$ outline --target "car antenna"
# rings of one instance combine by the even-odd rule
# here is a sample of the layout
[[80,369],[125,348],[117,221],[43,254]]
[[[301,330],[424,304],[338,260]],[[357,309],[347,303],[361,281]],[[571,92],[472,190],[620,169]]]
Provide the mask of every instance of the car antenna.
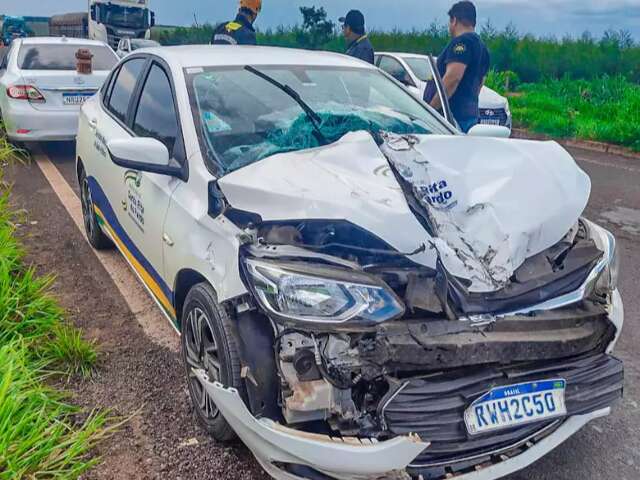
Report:
[[281,90],[295,100],[303,110],[311,122],[314,128],[316,138],[321,144],[326,145],[330,143],[322,132],[320,125],[322,121],[318,114],[300,97],[299,93],[289,86],[281,83],[272,77],[257,69],[248,65],[243,68],[270,83]]

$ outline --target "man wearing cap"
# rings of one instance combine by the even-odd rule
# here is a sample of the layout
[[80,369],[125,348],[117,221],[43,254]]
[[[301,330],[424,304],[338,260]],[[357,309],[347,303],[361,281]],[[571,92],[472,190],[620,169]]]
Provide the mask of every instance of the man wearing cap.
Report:
[[[475,30],[477,14],[474,4],[470,1],[461,1],[453,5],[448,13],[450,18],[449,25],[449,31],[452,38],[450,43],[438,57],[437,66],[443,82],[453,115],[462,130],[466,133],[479,122],[479,96],[490,66],[490,56],[488,50]],[[441,109],[441,98],[435,94],[435,85],[431,81],[425,90],[424,99],[436,109]]]
[[360,59],[371,64],[375,64],[374,54],[374,50],[365,32],[365,19],[363,14],[358,10],[350,10],[346,17],[342,17],[338,20],[343,24],[343,33],[348,45],[346,52],[347,55]]
[[262,8],[262,0],[240,0],[240,7],[235,20],[221,24],[215,29],[211,40],[211,44],[218,45],[257,45],[256,32],[253,25]]

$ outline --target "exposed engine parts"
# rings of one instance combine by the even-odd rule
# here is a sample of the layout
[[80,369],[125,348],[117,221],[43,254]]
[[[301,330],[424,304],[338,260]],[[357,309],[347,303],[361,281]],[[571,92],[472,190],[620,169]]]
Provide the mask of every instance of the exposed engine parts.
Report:
[[349,422],[354,420],[359,414],[352,398],[352,388],[359,380],[353,377],[353,371],[358,366],[356,361],[348,362],[349,340],[333,336],[327,336],[319,339],[296,332],[284,334],[279,338],[277,348],[280,372],[282,377],[283,414],[288,423],[293,424],[321,420],[330,421],[338,417],[340,422]]

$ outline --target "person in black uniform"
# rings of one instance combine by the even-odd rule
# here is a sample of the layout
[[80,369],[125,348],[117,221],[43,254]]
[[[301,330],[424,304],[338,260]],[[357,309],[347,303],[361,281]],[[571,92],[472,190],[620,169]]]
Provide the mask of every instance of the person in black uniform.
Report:
[[[490,56],[488,50],[475,30],[477,14],[474,4],[470,1],[461,1],[453,5],[448,14],[450,18],[449,29],[452,40],[439,56],[437,62],[437,67],[442,78],[445,90],[449,100],[452,113],[462,131],[466,133],[479,122],[479,96],[490,66]],[[432,81],[425,90],[424,99],[436,109],[442,108],[440,96],[435,95],[435,85]]]
[[262,0],[240,0],[240,7],[235,20],[221,24],[214,30],[210,44],[219,45],[257,45],[256,32],[253,25],[262,8]]
[[346,17],[342,17],[338,20],[343,24],[343,33],[348,45],[346,52],[347,55],[360,59],[371,64],[375,64],[374,51],[372,45],[367,36],[365,30],[365,19],[363,14],[358,10],[350,10]]

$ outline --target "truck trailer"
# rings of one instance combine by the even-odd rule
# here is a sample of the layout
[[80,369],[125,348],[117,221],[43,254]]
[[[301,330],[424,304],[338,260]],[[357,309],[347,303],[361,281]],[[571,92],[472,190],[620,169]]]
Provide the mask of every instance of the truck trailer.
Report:
[[155,15],[149,8],[150,0],[88,0],[88,13],[76,13],[52,16],[50,20],[50,34],[56,36],[80,37],[103,41],[109,44],[115,50],[122,38],[141,38],[146,39],[150,38],[151,28],[155,23]]

